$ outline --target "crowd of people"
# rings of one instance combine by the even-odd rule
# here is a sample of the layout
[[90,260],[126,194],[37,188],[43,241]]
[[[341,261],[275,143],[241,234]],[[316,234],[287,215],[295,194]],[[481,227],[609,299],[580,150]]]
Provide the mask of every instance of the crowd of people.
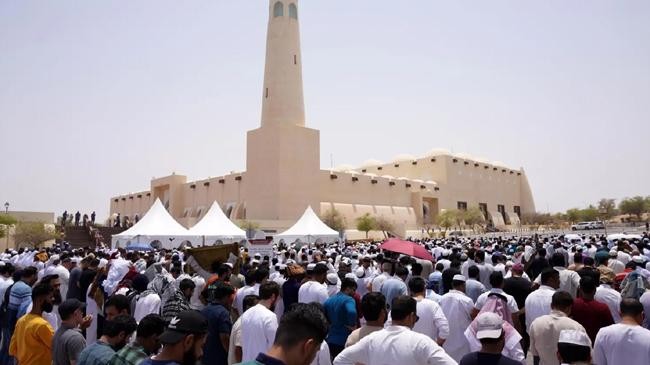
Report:
[[421,259],[380,250],[380,243],[368,243],[276,246],[272,257],[262,257],[243,248],[240,254],[206,268],[185,251],[171,250],[128,252],[122,249],[71,249],[65,244],[46,249],[9,250],[0,255],[0,365],[98,365],[109,364],[128,365],[259,364],[274,365],[417,364],[506,365],[523,364],[532,357],[534,364],[650,365],[650,321],[643,315],[650,312],[650,234],[644,233],[639,240],[608,241],[599,235],[571,241],[562,236],[455,238],[414,242],[430,251],[434,260]]
[[60,223],[61,227],[62,226],[72,225],[74,221],[74,226],[81,226],[94,225],[96,217],[95,210],[90,215],[86,213],[82,215],[78,210],[75,214],[68,213],[67,210],[62,213]]

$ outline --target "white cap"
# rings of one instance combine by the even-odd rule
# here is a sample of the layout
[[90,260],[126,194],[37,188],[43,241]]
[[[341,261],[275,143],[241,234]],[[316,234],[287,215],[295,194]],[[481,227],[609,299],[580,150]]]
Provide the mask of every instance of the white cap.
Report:
[[591,348],[592,344],[590,339],[586,333],[582,331],[576,330],[561,330],[559,337],[558,343],[572,344]]
[[351,273],[347,273],[345,276],[345,278],[356,280],[357,278],[358,277],[354,275],[356,274]]
[[337,274],[335,273],[329,273],[328,275],[327,273],[326,280],[328,285],[338,285],[339,283],[339,278]]
[[466,280],[466,279],[463,275],[457,274],[456,276],[455,274],[452,280],[455,281],[460,281],[465,282]]
[[364,267],[360,267],[356,269],[354,274],[356,275],[356,278],[362,278],[364,276],[365,272],[366,271],[362,268]]
[[635,255],[637,256],[632,257],[632,260],[636,263],[641,264],[645,262],[645,258],[644,257],[640,255]]
[[306,268],[308,272],[309,271],[313,271],[316,265],[315,263],[309,263]]
[[228,262],[225,262],[227,263],[223,263],[228,266],[232,269],[234,268],[234,265],[232,263]]
[[476,338],[480,340],[486,338],[495,339],[500,337],[503,331],[503,325],[504,321],[498,314],[490,312],[486,312],[481,314],[477,318],[477,331]]

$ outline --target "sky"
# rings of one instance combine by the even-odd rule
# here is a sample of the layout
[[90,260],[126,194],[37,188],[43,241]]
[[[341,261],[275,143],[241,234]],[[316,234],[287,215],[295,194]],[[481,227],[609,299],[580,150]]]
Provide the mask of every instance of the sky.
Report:
[[[514,168],[525,167],[538,211],[561,211],[610,198],[650,194],[650,1],[641,0],[542,1],[304,0],[299,3],[307,126],[321,130],[321,165],[358,164],[371,158],[388,161],[400,153],[422,155],[436,147],[501,161]],[[268,7],[267,0],[226,0],[53,1],[0,1],[0,203],[9,202],[13,210],[98,212],[98,219],[108,216],[110,196],[148,189],[151,178],[179,173],[193,180],[245,169],[245,131],[259,127]]]

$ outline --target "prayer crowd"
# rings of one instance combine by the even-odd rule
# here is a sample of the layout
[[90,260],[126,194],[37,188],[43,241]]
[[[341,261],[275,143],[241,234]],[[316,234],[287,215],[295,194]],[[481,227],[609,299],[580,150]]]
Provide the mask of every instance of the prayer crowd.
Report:
[[9,250],[0,255],[0,365],[191,365],[252,364],[275,365],[418,364],[505,365],[524,364],[531,357],[534,364],[650,365],[650,321],[643,315],[650,312],[650,233],[644,233],[640,239],[609,241],[603,236],[586,236],[576,241],[560,236],[453,238],[413,242],[431,253],[433,261],[380,250],[380,243],[324,244],[314,246],[276,245],[272,257],[255,254],[242,247],[241,254],[204,268],[186,251],[168,250],[142,252],[102,249],[71,249],[66,245],[43,249]]

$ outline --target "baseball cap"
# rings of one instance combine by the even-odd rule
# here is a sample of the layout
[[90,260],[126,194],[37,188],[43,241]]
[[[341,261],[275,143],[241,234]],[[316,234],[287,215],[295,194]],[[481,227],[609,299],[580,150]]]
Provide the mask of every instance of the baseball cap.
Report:
[[75,298],[71,298],[66,300],[60,304],[58,308],[59,314],[61,318],[67,318],[78,309],[83,309],[86,305],[82,302]]
[[175,344],[182,340],[185,336],[193,334],[203,334],[208,332],[208,322],[204,316],[199,311],[190,310],[181,312],[171,320],[166,330],[160,337],[160,342],[164,344]]
[[591,348],[591,340],[585,332],[576,330],[561,330],[559,338],[558,343],[572,344],[575,345],[589,347]]
[[496,313],[487,312],[480,314],[477,318],[477,331],[476,338],[480,340],[481,339],[495,339],[500,337],[503,331],[503,319]]

